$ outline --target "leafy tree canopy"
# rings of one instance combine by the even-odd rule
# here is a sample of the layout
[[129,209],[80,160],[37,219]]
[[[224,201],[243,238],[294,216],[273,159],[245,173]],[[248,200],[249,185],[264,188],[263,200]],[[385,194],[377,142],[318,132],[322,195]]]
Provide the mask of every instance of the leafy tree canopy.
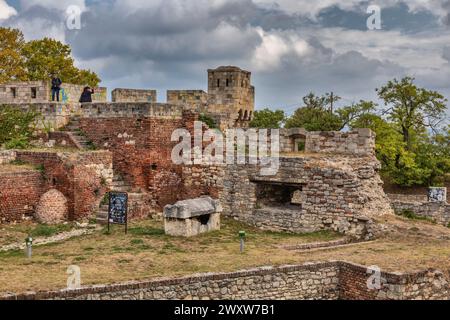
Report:
[[21,31],[17,29],[4,28],[0,28],[0,82],[4,82],[16,80],[26,81],[27,80],[49,80],[53,74],[59,76],[63,82],[84,85],[97,86],[100,81],[99,77],[93,72],[89,70],[78,69],[74,64],[74,60],[71,55],[71,50],[70,46],[53,39],[47,38],[25,42]]
[[275,111],[265,108],[265,109],[254,112],[254,117],[250,123],[250,127],[257,128],[272,128],[276,129],[281,128],[285,120],[285,115],[284,111],[280,110],[275,110]]

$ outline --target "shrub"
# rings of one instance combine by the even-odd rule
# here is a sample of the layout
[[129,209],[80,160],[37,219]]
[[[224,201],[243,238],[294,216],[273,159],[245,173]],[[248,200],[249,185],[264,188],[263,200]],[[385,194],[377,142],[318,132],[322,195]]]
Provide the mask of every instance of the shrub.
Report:
[[206,124],[210,129],[214,129],[217,128],[217,125],[214,119],[213,118],[202,113],[201,115],[200,113],[198,120]]
[[23,149],[28,147],[30,139],[34,130],[34,124],[39,113],[32,111],[25,111],[6,105],[2,105],[0,108],[0,144],[4,144],[6,148],[10,149],[17,148]]

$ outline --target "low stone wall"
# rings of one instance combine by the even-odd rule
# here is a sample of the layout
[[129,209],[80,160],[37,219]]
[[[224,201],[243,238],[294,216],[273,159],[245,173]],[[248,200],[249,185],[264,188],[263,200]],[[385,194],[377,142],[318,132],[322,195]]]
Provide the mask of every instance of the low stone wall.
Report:
[[321,263],[311,265],[289,266],[274,268],[265,268],[228,273],[210,274],[163,280],[105,286],[99,286],[72,291],[47,292],[8,296],[0,297],[0,299],[77,299],[81,300],[90,299],[128,299],[133,300],[164,299],[240,299],[338,299],[338,274],[339,268],[336,263]]
[[350,216],[343,216],[327,214],[320,215],[316,214],[310,214],[301,210],[297,210],[273,208],[264,208],[255,210],[253,215],[245,222],[265,230],[284,231],[295,233],[306,233],[315,232],[321,230],[332,230],[352,237],[356,239],[360,239],[369,240],[373,238],[372,227],[372,221],[366,217]]
[[300,300],[310,299],[321,300],[335,300],[339,299],[354,300],[368,299],[372,300],[391,299],[395,300],[404,299],[450,299],[449,278],[441,272],[434,270],[428,270],[409,274],[380,272],[381,286],[369,288],[368,283],[373,284],[370,272],[367,267],[340,261],[329,262],[309,263],[301,265],[274,267],[264,267],[256,269],[227,273],[205,274],[177,278],[85,287],[80,289],[43,292],[30,292],[22,294],[7,294],[0,296],[0,300],[42,300],[46,299],[63,300],[110,300],[114,299],[133,300],[147,300],[212,299],[217,300],[252,299],[275,300],[279,299]]
[[428,199],[427,195],[423,194],[390,194],[388,193],[387,195],[391,202],[426,202],[429,200]]
[[395,200],[390,203],[396,213],[401,213],[406,210],[414,213],[415,215],[428,218],[436,222],[445,226],[450,226],[450,204],[443,202],[429,202],[413,201],[409,200],[405,201]]
[[34,170],[23,169],[22,171],[16,172],[0,172],[0,223],[9,223],[22,221],[24,218],[32,216],[40,198],[40,196],[46,191],[43,177],[41,172]]
[[112,102],[137,102],[156,103],[157,99],[157,90],[135,89],[129,89],[117,88],[112,91]]

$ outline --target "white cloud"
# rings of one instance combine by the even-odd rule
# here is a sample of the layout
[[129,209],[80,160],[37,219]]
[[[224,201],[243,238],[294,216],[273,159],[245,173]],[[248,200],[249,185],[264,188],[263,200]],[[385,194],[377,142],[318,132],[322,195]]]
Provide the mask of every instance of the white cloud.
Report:
[[5,0],[0,0],[0,20],[4,20],[9,18],[17,14],[17,11],[12,7],[7,4]]
[[[344,0],[346,1],[338,0],[256,0],[256,2],[268,6],[278,5],[283,10],[288,13],[296,13],[307,16],[314,19],[320,11],[331,6],[336,6],[344,10],[362,10],[366,11],[367,7],[361,7],[362,0]],[[419,10],[427,10],[433,12],[433,13],[442,17],[448,13],[444,10],[442,0],[408,0],[403,2],[409,7],[410,11],[415,12]],[[374,4],[379,5],[382,9],[385,7],[391,7],[397,5],[401,1],[395,0],[378,0],[373,3],[368,3],[367,6]]]
[[65,12],[69,6],[74,5],[80,7],[80,8],[83,12],[86,8],[85,0],[56,0],[58,1],[52,0],[20,0],[21,6],[24,10],[28,10],[34,6],[41,6],[45,8],[52,9],[60,10]]

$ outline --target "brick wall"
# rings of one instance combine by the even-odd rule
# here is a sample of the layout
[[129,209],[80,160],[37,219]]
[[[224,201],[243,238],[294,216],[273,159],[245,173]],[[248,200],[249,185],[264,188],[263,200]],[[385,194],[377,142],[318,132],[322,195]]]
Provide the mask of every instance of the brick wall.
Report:
[[[173,164],[171,157],[172,149],[178,142],[171,142],[172,131],[183,128],[193,131],[193,122],[197,119],[197,115],[187,111],[175,117],[171,116],[170,108],[162,113],[152,111],[151,105],[141,105],[146,111],[145,116],[130,115],[119,117],[83,117],[80,121],[80,127],[88,139],[100,148],[106,148],[112,152],[114,172],[119,175],[136,190],[149,193],[148,204],[154,211],[159,211],[167,204],[172,204],[183,198],[183,194],[196,195],[203,194],[204,186],[197,185],[185,192],[183,188],[183,167]],[[182,110],[175,107],[176,112]],[[113,111],[108,110],[108,114]]]
[[112,156],[110,152],[106,151],[71,153],[41,152],[17,151],[17,160],[36,165],[42,165],[44,169],[45,183],[47,189],[53,188],[58,190],[64,194],[68,201],[69,220],[75,220],[85,219],[94,215],[98,208],[100,202],[112,181]]
[[17,222],[23,220],[24,217],[32,215],[41,195],[45,192],[45,183],[41,172],[33,170],[25,170],[18,172],[0,172],[0,223],[4,223]]
[[381,277],[386,280],[379,289],[369,289],[367,284],[371,275],[366,267],[346,262],[336,261],[309,263],[301,265],[274,267],[265,267],[228,273],[204,274],[171,279],[129,282],[124,284],[100,285],[73,290],[67,290],[44,292],[30,292],[22,294],[7,294],[0,296],[0,300],[34,300],[38,299],[75,300],[104,300],[121,299],[125,300],[168,299],[212,299],[216,300],[253,299],[275,300],[280,299],[303,300],[322,299],[335,300],[339,299],[352,300],[375,299],[439,299],[450,300],[450,295],[448,277],[440,271],[433,270],[411,273],[395,273],[381,272]]
[[339,295],[341,299],[352,300],[410,300],[414,299],[427,300],[450,300],[450,295],[449,278],[443,273],[436,270],[428,270],[406,274],[402,273],[397,273],[381,272],[379,276],[381,276],[380,287],[371,287],[374,289],[368,289],[368,280],[372,285],[377,282],[373,282],[368,278],[375,273],[369,272],[367,267],[349,263],[341,262],[339,277]]

